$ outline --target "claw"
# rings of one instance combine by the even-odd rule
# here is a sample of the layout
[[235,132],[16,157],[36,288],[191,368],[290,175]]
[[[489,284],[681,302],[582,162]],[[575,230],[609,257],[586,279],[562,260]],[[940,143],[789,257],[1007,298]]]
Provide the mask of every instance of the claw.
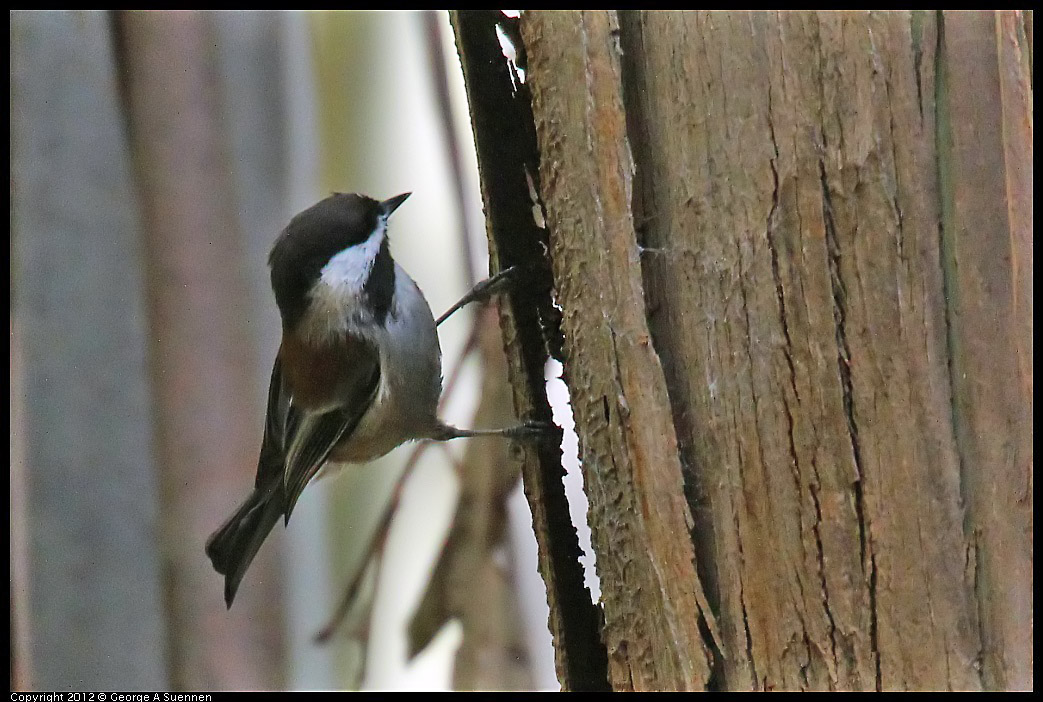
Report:
[[518,283],[522,270],[521,266],[515,265],[500,271],[489,278],[478,283],[474,288],[472,293],[476,300],[485,300],[503,290],[508,289]]
[[560,439],[562,430],[552,422],[547,422],[536,420],[529,420],[523,424],[511,429],[509,436],[516,439],[523,440],[543,440]]

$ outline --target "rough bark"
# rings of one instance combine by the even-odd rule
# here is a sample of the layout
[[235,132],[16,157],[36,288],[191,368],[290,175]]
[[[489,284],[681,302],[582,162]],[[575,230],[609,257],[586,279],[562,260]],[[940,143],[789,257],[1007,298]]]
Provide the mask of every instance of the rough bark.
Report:
[[[563,310],[566,372],[577,422],[602,587],[611,682],[616,689],[939,689],[1026,688],[1031,685],[1031,325],[1032,307],[1030,46],[1020,13],[525,13],[522,22],[540,153],[540,190],[547,213],[557,299]],[[694,560],[718,622],[706,611]]]
[[967,568],[977,609],[981,682],[989,689],[1031,689],[1032,674],[1032,436],[1033,164],[1030,24],[1027,29],[1018,13],[956,13],[945,13],[938,44],[938,166],[942,224],[942,253],[946,284],[950,379],[952,384],[952,422],[959,454],[961,494],[964,502]]
[[540,181],[548,216],[556,288],[563,310],[567,380],[578,433],[605,613],[604,639],[609,652],[609,677],[615,689],[701,689],[707,685],[710,669],[708,650],[699,629],[704,599],[694,564],[690,514],[684,498],[681,467],[664,374],[650,341],[631,203],[634,166],[627,139],[615,18],[611,12],[530,14],[523,23],[541,157]]
[[[539,207],[530,200],[537,176],[537,150],[527,90],[510,71],[497,40],[496,26],[509,36],[517,35],[516,21],[508,21],[499,11],[458,11],[451,14],[471,109],[493,270],[519,266],[525,273],[522,284],[514,286],[501,308],[501,326],[517,417],[550,422],[552,414],[547,400],[543,374],[549,354],[560,354],[559,316],[552,303],[545,231],[534,216]],[[531,508],[538,549],[540,571],[546,584],[550,615],[549,628],[555,642],[555,662],[562,690],[592,690],[606,688],[605,649],[598,637],[599,616],[583,584],[578,538],[570,520],[563,484],[560,447],[547,444],[518,447],[526,496]]]

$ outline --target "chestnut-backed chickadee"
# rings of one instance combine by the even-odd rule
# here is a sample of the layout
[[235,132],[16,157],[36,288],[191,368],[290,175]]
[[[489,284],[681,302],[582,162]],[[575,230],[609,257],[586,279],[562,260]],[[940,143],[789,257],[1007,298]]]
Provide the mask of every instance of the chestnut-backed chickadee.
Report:
[[481,431],[459,429],[444,423],[436,416],[441,390],[441,356],[435,321],[426,299],[410,276],[391,257],[387,236],[387,219],[410,195],[406,193],[381,202],[356,194],[334,194],[294,217],[275,242],[269,258],[272,286],[282,320],[282,340],[271,376],[266,419],[254,489],[244,503],[207,541],[206,552],[217,572],[225,576],[225,602],[230,607],[246,570],[280,516],[287,522],[304,487],[318,473],[340,463],[361,463],[378,458],[406,441],[421,439],[441,440],[486,434],[519,438],[538,437],[547,428],[533,423],[505,429]]

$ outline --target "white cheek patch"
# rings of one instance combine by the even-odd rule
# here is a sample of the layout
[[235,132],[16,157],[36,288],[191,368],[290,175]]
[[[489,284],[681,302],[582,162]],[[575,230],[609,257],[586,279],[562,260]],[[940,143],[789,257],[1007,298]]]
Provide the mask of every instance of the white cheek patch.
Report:
[[311,303],[300,328],[300,333],[311,340],[325,340],[345,332],[367,316],[361,304],[364,288],[384,240],[386,228],[386,218],[380,218],[376,228],[365,241],[333,256],[321,271],[320,280],[311,292]]
[[341,295],[358,297],[361,293],[383,243],[386,229],[386,218],[379,218],[376,228],[365,241],[338,253],[331,258],[321,271],[320,285],[336,295]]

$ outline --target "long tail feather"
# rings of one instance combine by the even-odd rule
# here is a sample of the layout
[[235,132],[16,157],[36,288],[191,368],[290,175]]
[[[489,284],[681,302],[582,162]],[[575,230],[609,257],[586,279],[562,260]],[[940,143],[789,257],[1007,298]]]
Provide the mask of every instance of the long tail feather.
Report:
[[243,577],[263,542],[283,513],[282,502],[278,497],[278,490],[263,491],[256,488],[246,500],[226,522],[209,537],[206,544],[206,552],[217,572],[225,576],[225,606],[230,607]]

